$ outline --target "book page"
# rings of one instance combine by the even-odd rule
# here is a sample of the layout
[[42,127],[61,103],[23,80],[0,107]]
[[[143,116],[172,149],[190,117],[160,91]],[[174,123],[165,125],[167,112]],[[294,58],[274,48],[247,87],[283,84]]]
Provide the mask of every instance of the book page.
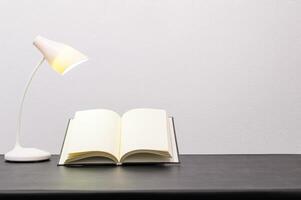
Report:
[[178,151],[177,146],[176,137],[174,127],[173,118],[171,117],[170,116],[168,120],[169,122],[169,126],[170,136],[169,138],[171,147],[170,152],[172,156],[173,157],[164,157],[153,154],[145,154],[141,153],[135,154],[129,156],[124,159],[123,163],[179,163]]
[[119,150],[120,138],[120,132],[121,120],[120,116],[116,113],[112,111],[103,109],[97,109],[93,110],[89,110],[76,112],[74,119],[72,121],[72,128],[68,133],[68,139],[69,137],[68,146],[68,153],[78,154],[79,155],[86,152],[91,152],[100,151],[109,153],[113,155],[118,159],[120,148]]
[[139,150],[141,152],[146,152],[149,150],[160,152],[166,152],[168,155],[170,148],[171,150],[168,132],[169,127],[168,119],[166,111],[158,109],[135,109],[127,112],[122,116],[121,134],[121,138],[120,157],[121,157],[130,152]]

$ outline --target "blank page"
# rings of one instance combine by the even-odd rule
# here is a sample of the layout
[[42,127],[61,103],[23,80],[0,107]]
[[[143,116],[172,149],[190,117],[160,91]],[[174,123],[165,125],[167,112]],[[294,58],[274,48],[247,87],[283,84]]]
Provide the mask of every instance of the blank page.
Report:
[[72,121],[72,129],[70,129],[70,133],[68,130],[68,138],[70,138],[69,145],[70,143],[69,151],[68,153],[82,152],[89,151],[102,151],[110,153],[116,157],[118,157],[119,153],[120,133],[120,125],[121,121],[120,116],[116,113],[112,111],[103,109],[96,109],[94,110],[80,111],[76,113],[75,117]]
[[169,152],[170,146],[169,148],[168,129],[168,120],[166,111],[158,109],[135,109],[127,112],[122,116],[121,129],[121,156],[131,151],[138,150],[147,150],[164,151]]
[[172,156],[173,157],[164,157],[157,155],[141,153],[137,154],[134,154],[126,158],[123,163],[166,163],[178,163],[179,161],[177,147],[176,138],[174,129],[173,124],[173,118],[170,117],[169,120],[170,139],[171,147],[170,152]]

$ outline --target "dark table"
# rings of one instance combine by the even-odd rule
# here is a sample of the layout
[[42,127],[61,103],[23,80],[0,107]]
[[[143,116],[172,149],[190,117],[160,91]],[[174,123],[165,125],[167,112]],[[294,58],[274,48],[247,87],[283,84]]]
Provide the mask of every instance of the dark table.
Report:
[[109,166],[77,167],[57,167],[58,156],[52,156],[51,161],[36,163],[24,163],[18,164],[5,162],[2,155],[0,158],[0,198],[13,196],[23,198],[37,198],[41,199],[63,197],[67,198],[70,197],[74,199],[92,197],[103,199],[110,198],[114,199],[127,198],[132,199],[136,197],[140,199],[170,199],[175,197],[182,198],[195,198],[206,197],[210,199],[217,199],[228,198],[237,199],[249,197],[280,198],[286,199],[290,198],[301,199],[301,155],[182,155],[180,158],[182,163],[178,165],[122,166],[123,167]]

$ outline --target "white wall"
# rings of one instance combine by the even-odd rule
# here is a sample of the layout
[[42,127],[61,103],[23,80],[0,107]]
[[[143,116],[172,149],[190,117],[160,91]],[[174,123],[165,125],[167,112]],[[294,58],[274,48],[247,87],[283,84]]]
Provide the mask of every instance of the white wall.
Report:
[[182,0],[130,0],[126,1],[106,0],[51,0],[46,1],[20,0],[0,0],[0,119],[1,125],[0,138],[0,153],[6,153],[13,145],[15,136],[18,107],[24,86],[34,66],[42,56],[32,45],[32,41],[37,34],[72,45],[88,55],[91,59],[63,77],[56,74],[45,63],[34,81],[25,104],[24,122],[22,140],[25,146],[32,146],[58,153],[62,142],[67,121],[78,110],[94,108],[108,108],[122,113],[130,108],[143,107],[164,108],[175,117],[180,151],[184,153],[301,153],[301,1],[287,0],[206,0],[202,1]]

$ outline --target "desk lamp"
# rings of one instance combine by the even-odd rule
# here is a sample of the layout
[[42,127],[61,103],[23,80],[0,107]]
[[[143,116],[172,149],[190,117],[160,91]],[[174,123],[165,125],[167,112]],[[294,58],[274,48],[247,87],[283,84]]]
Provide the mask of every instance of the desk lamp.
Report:
[[15,162],[27,162],[47,160],[50,158],[50,153],[45,151],[34,148],[25,148],[21,146],[20,141],[21,126],[23,107],[24,101],[29,88],[32,81],[35,75],[42,64],[46,60],[53,69],[59,74],[63,75],[77,65],[89,59],[80,52],[67,45],[60,43],[44,38],[40,36],[37,36],[33,43],[41,53],[42,53],[43,57],[37,65],[33,71],[25,87],[25,90],[21,101],[20,110],[19,108],[18,126],[15,145],[12,150],[5,154],[5,160]]

